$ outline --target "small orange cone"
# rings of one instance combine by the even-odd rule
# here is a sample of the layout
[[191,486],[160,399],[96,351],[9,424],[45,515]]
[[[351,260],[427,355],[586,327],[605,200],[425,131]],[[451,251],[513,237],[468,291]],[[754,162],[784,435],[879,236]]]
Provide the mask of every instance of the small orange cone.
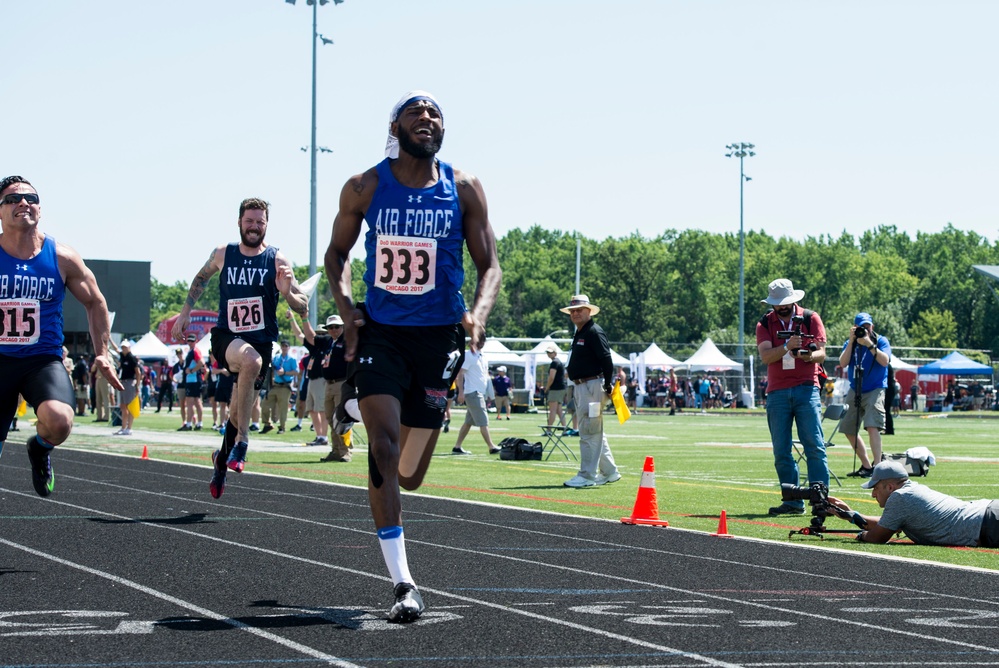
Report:
[[634,507],[631,517],[621,518],[621,523],[637,525],[669,526],[668,521],[659,519],[655,483],[654,464],[653,457],[647,456],[645,462],[643,472]]
[[141,459],[145,460],[149,459],[148,452],[148,446],[144,445],[142,450]]
[[719,523],[718,528],[716,533],[712,533],[711,535],[719,537],[732,537],[732,535],[728,533],[727,528],[727,516],[726,511],[722,508],[719,519]]

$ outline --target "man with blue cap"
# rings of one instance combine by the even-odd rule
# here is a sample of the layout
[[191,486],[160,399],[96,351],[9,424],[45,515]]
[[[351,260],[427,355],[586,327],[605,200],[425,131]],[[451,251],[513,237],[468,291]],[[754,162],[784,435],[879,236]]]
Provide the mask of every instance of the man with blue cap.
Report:
[[886,426],[885,394],[888,386],[888,367],[891,356],[891,347],[887,338],[874,332],[872,316],[868,313],[862,312],[856,315],[850,335],[844,344],[839,359],[840,366],[848,370],[850,389],[845,399],[847,410],[840,421],[840,429],[855,450],[861,463],[860,469],[847,475],[851,477],[870,477],[872,470],[872,462],[868,457],[864,442],[858,431],[861,418],[869,437],[874,464],[881,462],[882,452],[881,436]]

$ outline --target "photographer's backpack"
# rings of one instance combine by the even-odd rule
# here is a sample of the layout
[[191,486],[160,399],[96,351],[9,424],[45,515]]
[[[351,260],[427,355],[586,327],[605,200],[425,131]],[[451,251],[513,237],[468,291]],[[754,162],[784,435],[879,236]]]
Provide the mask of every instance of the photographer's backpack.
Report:
[[501,450],[500,455],[500,460],[534,460],[541,461],[543,452],[543,446],[540,442],[532,443],[523,438],[510,437],[501,441],[499,445]]

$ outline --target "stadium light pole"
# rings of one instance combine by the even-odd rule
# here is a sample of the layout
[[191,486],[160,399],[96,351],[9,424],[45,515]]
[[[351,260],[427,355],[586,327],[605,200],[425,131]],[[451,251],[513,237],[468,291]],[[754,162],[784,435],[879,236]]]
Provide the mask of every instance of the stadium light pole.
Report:
[[745,281],[744,260],[745,246],[744,223],[744,184],[752,179],[744,174],[744,158],[755,156],[754,145],[750,143],[735,142],[725,146],[729,152],[724,155],[729,158],[735,157],[739,159],[740,169],[740,212],[739,235],[739,318],[738,331],[739,359],[742,365],[740,384],[744,386],[745,366],[744,340],[745,334]]
[[[310,182],[310,243],[309,276],[316,273],[317,247],[317,171],[316,154],[319,149],[316,145],[316,120],[317,42],[322,39],[322,45],[333,44],[332,40],[325,38],[318,34],[317,27],[317,14],[318,6],[328,4],[331,0],[306,0],[307,5],[312,6],[312,60],[311,103],[311,127],[310,160],[311,173]],[[309,321],[314,328],[317,324],[317,296],[315,291],[311,298],[309,308]],[[345,0],[332,0],[336,5],[341,4]],[[285,0],[287,4],[295,4],[296,0]]]

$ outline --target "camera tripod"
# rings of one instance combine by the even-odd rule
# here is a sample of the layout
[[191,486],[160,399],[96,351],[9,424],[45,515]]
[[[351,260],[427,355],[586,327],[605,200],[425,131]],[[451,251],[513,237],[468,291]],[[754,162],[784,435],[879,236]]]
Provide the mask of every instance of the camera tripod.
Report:
[[824,524],[825,518],[835,513],[828,512],[825,508],[817,506],[812,506],[812,518],[809,526],[794,530],[789,531],[788,539],[795,535],[813,536],[817,536],[822,540],[824,534],[846,534],[855,535],[858,529],[833,529],[827,528]]

